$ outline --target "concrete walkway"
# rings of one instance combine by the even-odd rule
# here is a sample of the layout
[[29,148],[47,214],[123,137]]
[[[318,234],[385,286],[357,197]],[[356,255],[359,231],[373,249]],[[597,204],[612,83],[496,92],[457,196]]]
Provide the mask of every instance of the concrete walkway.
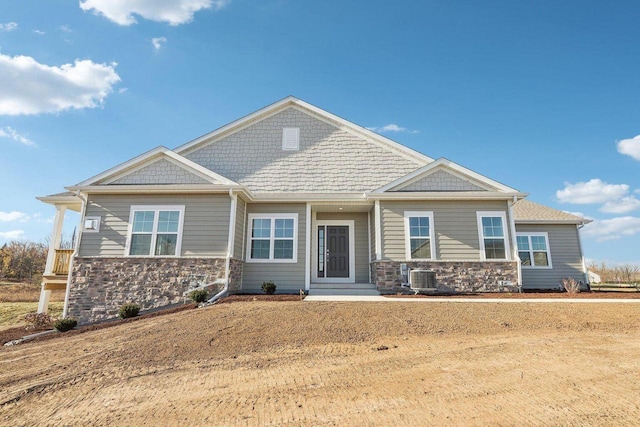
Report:
[[432,303],[436,302],[461,303],[624,303],[640,304],[640,299],[609,299],[605,298],[591,299],[583,299],[577,298],[573,299],[557,298],[549,298],[529,299],[513,297],[511,298],[466,298],[430,297],[422,298],[401,298],[377,296],[336,295],[335,295],[309,295],[303,299],[308,302],[330,301],[335,302],[390,302],[423,303],[428,302]]

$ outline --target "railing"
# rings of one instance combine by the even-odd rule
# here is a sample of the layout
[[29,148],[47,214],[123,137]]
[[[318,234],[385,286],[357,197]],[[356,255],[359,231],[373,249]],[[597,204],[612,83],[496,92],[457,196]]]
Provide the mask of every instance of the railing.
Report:
[[73,249],[55,249],[55,256],[54,260],[52,273],[60,275],[64,275],[68,274],[71,257],[74,251]]

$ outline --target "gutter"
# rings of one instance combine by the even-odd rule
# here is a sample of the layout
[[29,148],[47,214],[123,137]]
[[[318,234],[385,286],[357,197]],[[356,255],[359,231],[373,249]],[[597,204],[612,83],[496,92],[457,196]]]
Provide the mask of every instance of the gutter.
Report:
[[65,292],[65,295],[62,318],[67,317],[68,313],[69,300],[71,280],[74,262],[79,253],[79,249],[83,230],[83,222],[86,214],[86,210],[88,199],[79,190],[75,192],[75,196],[81,199],[82,208],[80,214],[80,222],[77,229],[76,240],[74,243],[74,251],[69,262],[67,280]]

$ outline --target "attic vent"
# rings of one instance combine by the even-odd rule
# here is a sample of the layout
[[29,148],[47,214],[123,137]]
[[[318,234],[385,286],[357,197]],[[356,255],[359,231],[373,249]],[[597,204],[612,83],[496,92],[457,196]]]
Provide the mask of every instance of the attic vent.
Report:
[[299,150],[299,128],[283,128],[283,132],[282,147],[283,150],[291,150],[295,151]]

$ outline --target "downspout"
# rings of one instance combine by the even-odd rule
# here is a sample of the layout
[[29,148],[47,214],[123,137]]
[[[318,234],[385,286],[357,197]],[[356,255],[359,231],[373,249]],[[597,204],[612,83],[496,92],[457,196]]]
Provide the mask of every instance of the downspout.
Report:
[[65,296],[63,309],[63,313],[62,318],[67,317],[68,313],[69,298],[70,292],[71,281],[73,269],[74,262],[76,257],[79,253],[79,250],[83,228],[84,219],[86,214],[86,209],[88,201],[87,197],[85,196],[78,190],[75,194],[82,202],[82,206],[81,210],[80,221],[77,229],[76,240],[74,243],[74,251],[70,259],[68,269],[67,284],[66,282]]
[[227,254],[225,262],[225,276],[223,289],[207,301],[209,303],[214,303],[219,299],[227,295],[229,287],[230,267],[230,261],[234,254],[235,230],[237,203],[237,196],[231,188],[229,191],[229,195],[231,199],[229,223],[229,228]]
[[517,241],[515,223],[515,219],[513,213],[513,205],[518,201],[517,196],[513,196],[513,200],[508,203],[508,210],[510,226],[511,233],[512,247],[512,254],[513,258],[517,263],[517,283],[519,292],[522,292],[522,270],[521,261],[518,254]]
[[584,284],[589,284],[588,269],[587,270],[584,254],[583,247],[580,235],[580,230],[584,227],[585,223],[582,223],[577,226],[577,236],[581,254],[581,260],[583,272],[585,280]]

